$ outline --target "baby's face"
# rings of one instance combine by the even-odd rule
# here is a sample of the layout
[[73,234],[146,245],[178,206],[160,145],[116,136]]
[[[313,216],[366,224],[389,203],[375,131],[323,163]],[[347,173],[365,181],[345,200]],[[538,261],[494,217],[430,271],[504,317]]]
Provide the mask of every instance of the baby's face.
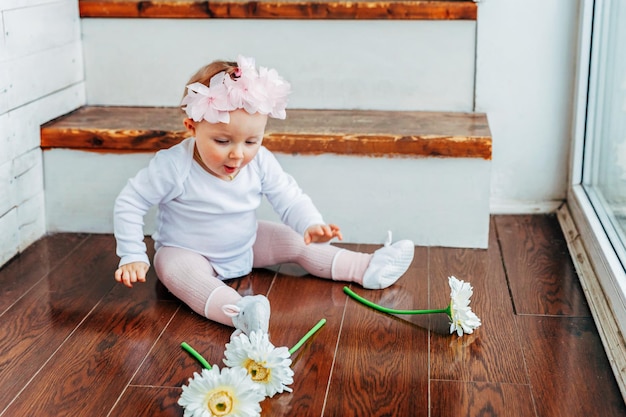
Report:
[[185,125],[196,138],[196,145],[201,158],[210,173],[225,180],[230,180],[255,157],[261,145],[268,116],[259,114],[250,115],[244,110],[240,109],[230,112],[230,123],[210,123],[206,121],[194,122],[189,119],[185,119]]

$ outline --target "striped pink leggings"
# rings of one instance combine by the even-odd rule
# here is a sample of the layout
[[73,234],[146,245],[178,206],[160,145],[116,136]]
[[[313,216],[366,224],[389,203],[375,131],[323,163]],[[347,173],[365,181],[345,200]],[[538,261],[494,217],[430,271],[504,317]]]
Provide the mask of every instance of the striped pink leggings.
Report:
[[[253,267],[259,268],[286,263],[296,263],[312,275],[322,278],[361,283],[372,255],[350,251],[326,244],[314,244],[306,245],[302,237],[286,225],[259,220],[256,241],[253,247]],[[184,249],[172,247],[161,247],[154,256],[155,270],[161,282],[177,297],[188,305],[191,309],[213,321],[232,326],[232,320],[221,311],[224,304],[235,304],[241,297],[237,292],[219,279],[209,260],[200,254]]]

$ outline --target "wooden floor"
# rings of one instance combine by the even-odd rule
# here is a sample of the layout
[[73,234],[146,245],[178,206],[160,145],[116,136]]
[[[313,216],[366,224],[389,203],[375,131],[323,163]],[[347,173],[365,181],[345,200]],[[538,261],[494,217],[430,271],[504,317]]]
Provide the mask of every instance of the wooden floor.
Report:
[[[247,277],[229,282],[242,294],[263,293],[269,296],[273,311],[270,332],[273,344],[291,347],[318,319],[327,318],[327,324],[294,355],[294,393],[283,393],[262,402],[263,416],[411,416],[453,417],[462,416],[557,417],[626,416],[626,407],[618,390],[555,216],[493,216],[489,250],[474,250],[416,247],[414,265],[397,284],[383,291],[367,291],[353,285],[355,292],[386,306],[401,309],[445,307],[449,301],[448,275],[471,281],[475,290],[471,305],[484,324],[474,334],[460,338],[449,335],[446,316],[393,316],[376,312],[345,297],[342,284],[301,275],[292,265],[274,271],[256,270]],[[0,416],[182,416],[183,410],[176,404],[183,384],[201,367],[179,347],[185,340],[212,363],[220,363],[232,329],[201,319],[167,293],[152,274],[148,283],[129,290],[113,281],[112,275],[117,263],[113,239],[110,235],[60,234],[44,238],[0,269]],[[359,250],[372,251],[377,247],[360,245]]]

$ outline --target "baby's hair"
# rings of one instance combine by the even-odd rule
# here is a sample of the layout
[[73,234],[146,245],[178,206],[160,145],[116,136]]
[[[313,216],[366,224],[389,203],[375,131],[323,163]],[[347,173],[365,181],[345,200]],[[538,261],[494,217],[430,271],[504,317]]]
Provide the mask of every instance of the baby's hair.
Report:
[[[216,60],[205,66],[199,69],[189,80],[186,85],[188,85],[197,82],[201,83],[209,87],[210,80],[213,76],[223,71],[227,73],[232,76],[235,72],[237,68],[237,62],[231,61]],[[186,97],[188,91],[186,87],[182,97]]]

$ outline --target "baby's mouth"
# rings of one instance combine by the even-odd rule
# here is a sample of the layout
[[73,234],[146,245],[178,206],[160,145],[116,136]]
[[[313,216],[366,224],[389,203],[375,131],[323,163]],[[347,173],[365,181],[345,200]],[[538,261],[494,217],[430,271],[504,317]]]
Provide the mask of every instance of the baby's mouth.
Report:
[[236,167],[224,166],[225,172],[230,175],[231,174],[235,173],[237,171],[238,167]]

